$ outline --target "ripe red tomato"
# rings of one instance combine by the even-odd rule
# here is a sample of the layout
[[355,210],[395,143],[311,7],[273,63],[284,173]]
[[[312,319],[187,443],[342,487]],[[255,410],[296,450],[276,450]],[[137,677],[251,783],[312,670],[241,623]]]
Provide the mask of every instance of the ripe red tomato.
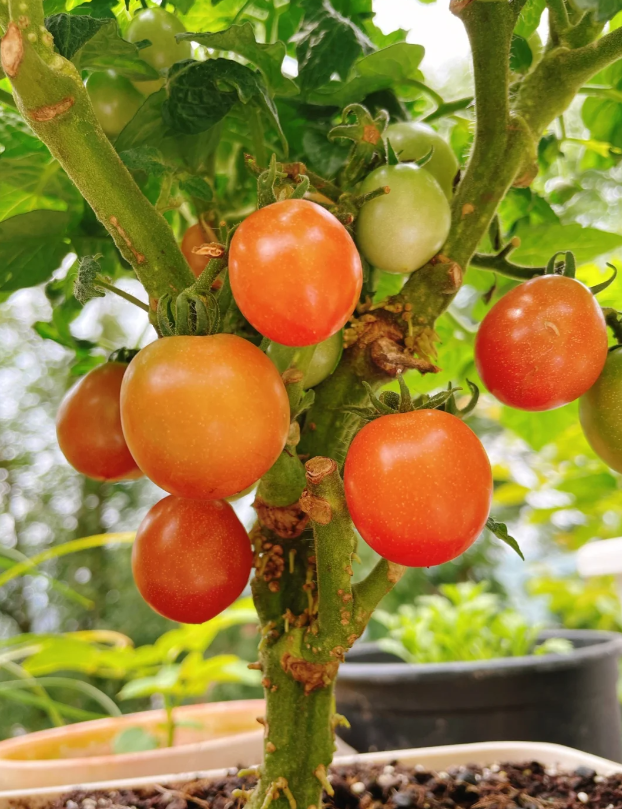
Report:
[[605,322],[600,306],[588,288],[577,280],[565,276],[545,275],[526,282],[514,288],[495,304],[481,323],[475,342],[475,360],[478,371],[487,389],[506,405],[529,411],[539,411],[557,408],[578,398],[592,386],[602,371],[607,355],[608,342]]
[[142,474],[128,448],[122,430],[120,412],[120,393],[122,381],[128,365],[118,362],[107,362],[86,374],[64,397],[57,413],[56,426],[58,443],[66,459],[79,472],[93,479],[112,481],[139,478]]
[[200,624],[216,616],[236,600],[247,584],[253,562],[253,555],[248,535],[230,505],[220,500],[210,501],[186,500],[168,496],[152,507],[138,529],[132,553],[132,570],[137,587],[142,596],[153,609],[165,617],[183,623]]
[[189,227],[185,232],[182,239],[181,249],[195,277],[199,277],[209,262],[209,256],[203,256],[192,252],[193,248],[197,248],[208,241],[203,232],[199,222]]
[[356,436],[347,455],[344,472],[344,484],[347,503],[354,524],[367,543],[383,557],[395,563],[413,567],[424,567],[441,564],[455,558],[469,548],[484,528],[489,513],[493,485],[490,463],[481,442],[468,426],[455,416],[439,410],[421,410],[381,417],[367,424]]
[[253,344],[235,335],[217,334],[210,336],[178,336],[162,338],[144,348],[131,363],[121,388],[121,416],[124,435],[132,453],[147,476],[160,487],[179,497],[202,499],[220,499],[240,492],[259,479],[275,462],[283,448],[288,434],[290,418],[289,402],[281,377],[271,361]]
[[339,331],[349,319],[358,301],[362,286],[362,268],[359,254],[350,235],[334,216],[318,205],[306,200],[285,200],[262,208],[252,214],[239,226],[232,240],[229,261],[229,275],[232,292],[243,315],[257,330],[270,339],[287,346],[305,346],[319,343]]

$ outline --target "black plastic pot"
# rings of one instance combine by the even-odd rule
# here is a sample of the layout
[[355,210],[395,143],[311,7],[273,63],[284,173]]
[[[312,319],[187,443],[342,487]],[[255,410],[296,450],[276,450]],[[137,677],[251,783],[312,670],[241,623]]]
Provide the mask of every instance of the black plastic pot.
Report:
[[622,654],[622,634],[585,630],[550,630],[540,637],[564,637],[572,642],[574,651],[566,655],[549,655],[470,662],[411,665],[379,650],[375,644],[361,644],[350,652],[340,670],[336,688],[337,708],[350,721],[351,729],[339,728],[339,735],[360,752],[486,741],[537,741],[558,743],[622,762],[622,724],[617,692],[618,660]]

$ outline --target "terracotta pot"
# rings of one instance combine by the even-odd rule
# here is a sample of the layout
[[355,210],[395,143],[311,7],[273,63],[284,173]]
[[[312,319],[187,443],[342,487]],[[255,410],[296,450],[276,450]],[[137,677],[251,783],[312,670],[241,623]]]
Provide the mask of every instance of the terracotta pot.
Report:
[[158,776],[173,772],[235,766],[248,761],[260,761],[262,753],[263,731],[255,719],[264,713],[264,700],[246,700],[183,706],[176,710],[176,720],[183,725],[176,729],[175,747],[125,754],[112,754],[111,743],[119,732],[130,727],[139,727],[163,739],[164,710],[148,711],[119,717],[90,721],[34,733],[0,742],[0,790],[31,789],[97,781]]
[[[622,765],[590,754],[556,744],[533,742],[487,742],[479,743],[343,756],[334,759],[336,764],[348,764],[354,761],[376,763],[389,763],[396,760],[407,765],[420,765],[441,771],[452,765],[475,764],[486,766],[502,761],[519,763],[528,760],[536,760],[547,766],[556,765],[563,769],[572,770],[580,766],[587,767],[602,775],[608,775],[622,771]],[[115,780],[89,785],[90,789],[111,789],[153,787],[157,784],[171,786],[187,784],[192,778],[211,779],[223,778],[227,773],[226,769],[214,770],[165,776],[157,779],[149,778],[133,778],[123,781]],[[80,784],[58,789],[28,789],[0,793],[0,809],[15,809],[17,799],[28,799],[28,809],[41,809],[70,790],[83,788]]]

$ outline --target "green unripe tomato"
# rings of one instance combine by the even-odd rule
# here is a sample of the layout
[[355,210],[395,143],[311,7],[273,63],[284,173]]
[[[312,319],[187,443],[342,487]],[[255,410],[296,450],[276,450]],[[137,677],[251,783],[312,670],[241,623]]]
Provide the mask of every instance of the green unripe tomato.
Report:
[[588,442],[597,455],[610,467],[616,471],[622,472],[622,348],[617,348],[609,351],[603,371],[595,383],[579,400],[579,415],[582,428]]
[[[343,350],[343,333],[340,331],[317,345],[303,379],[303,387],[307,389],[317,386],[335,370]],[[266,352],[281,374],[285,371],[289,365],[292,355],[292,348],[275,342],[271,342]]]
[[110,71],[92,73],[86,81],[86,88],[96,116],[106,135],[111,138],[116,137],[134,116],[144,101],[144,97],[134,88],[129,80]]
[[[140,51],[140,58],[159,71],[167,70],[176,62],[192,57],[192,47],[190,41],[176,42],[175,34],[185,33],[186,29],[182,22],[173,14],[164,9],[155,7],[141,10],[131,21],[125,33],[125,39],[131,42],[138,42],[142,40],[149,40],[152,44]],[[135,82],[135,86],[144,94],[148,95],[160,89],[165,81],[161,79],[139,82]]]
[[451,218],[449,203],[439,184],[430,173],[413,164],[407,163],[391,166],[383,166],[373,171],[361,184],[361,193],[367,193],[384,186],[391,188],[388,194],[371,200],[362,206],[356,224],[357,243],[363,254],[372,265],[387,272],[406,274],[419,269],[441,249],[449,233]]
[[386,135],[401,162],[415,161],[423,157],[433,148],[432,158],[422,167],[434,176],[449,199],[453,193],[453,182],[459,169],[459,163],[452,149],[439,133],[426,124],[418,122],[399,122],[388,127]]

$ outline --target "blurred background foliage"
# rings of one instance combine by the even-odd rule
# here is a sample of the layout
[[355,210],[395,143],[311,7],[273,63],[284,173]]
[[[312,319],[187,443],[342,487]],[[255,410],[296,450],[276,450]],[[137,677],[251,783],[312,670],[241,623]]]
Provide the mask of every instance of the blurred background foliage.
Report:
[[[51,281],[33,264],[29,288],[16,291],[9,277],[0,286],[0,564],[4,567],[69,540],[109,532],[132,531],[162,493],[148,481],[104,485],[84,479],[67,466],[55,442],[54,417],[60,398],[76,378],[121,345],[138,346],[150,337],[145,315],[110,296],[79,306],[71,293],[75,254],[101,253],[104,272],[138,298],[143,294],[102,229],[52,158],[9,107],[0,104],[0,222],[26,212],[61,211],[71,217],[71,236],[42,245],[56,268]],[[495,482],[494,517],[506,523],[526,554],[526,563],[485,534],[465,556],[436,569],[410,570],[381,606],[389,614],[446,584],[486,581],[489,592],[519,609],[531,621],[581,628],[622,629],[620,606],[609,578],[582,582],[575,574],[573,554],[585,542],[622,535],[622,479],[593,454],[579,428],[576,403],[552,412],[533,414],[510,410],[484,394],[469,423],[485,443],[493,464]],[[539,146],[540,172],[531,189],[513,189],[501,206],[499,221],[503,238],[520,237],[513,259],[533,266],[546,262],[554,251],[569,246],[576,252],[581,280],[594,284],[606,278],[605,262],[622,258],[622,62],[597,75]],[[136,649],[151,645],[175,626],[146,607],[132,583],[128,546],[103,546],[55,559],[0,588],[0,636],[10,649],[23,634],[111,630],[128,638]],[[328,65],[333,72],[316,83],[309,77],[306,101],[288,99],[286,86],[275,102],[290,149],[290,159],[304,159],[310,168],[333,177],[343,165],[349,149],[325,138],[344,103],[363,100],[371,109],[388,108],[393,119],[427,116],[433,108],[430,92],[420,87],[422,49],[417,30],[398,29],[400,15],[384,13],[386,0],[341,0],[332,4],[363,31],[372,50],[408,41],[409,57],[362,72],[360,64]],[[235,221],[254,207],[255,181],[244,166],[244,152],[282,152],[274,131],[263,130],[260,145],[239,105],[196,143],[172,138],[161,146],[164,159],[205,180],[211,190],[192,202],[209,219]],[[473,363],[473,334],[490,304],[516,282],[471,268],[456,300],[438,322],[440,375],[406,376],[412,391],[429,392],[453,382],[467,390],[466,379],[479,382]],[[259,41],[290,40],[298,29],[305,4],[233,0],[171,0],[189,31],[221,31],[233,23],[252,22]],[[0,738],[49,726],[53,718],[39,705],[11,699],[1,684],[16,677],[0,656]],[[444,101],[470,97],[470,74],[461,58],[445,58],[443,69],[426,68],[425,81]],[[253,661],[257,638],[253,621],[229,624],[200,654],[208,657],[232,653]],[[464,165],[472,138],[472,106],[434,120]],[[260,695],[257,684],[210,681],[181,695],[183,700],[220,699]],[[543,5],[532,0],[517,37],[530,43],[531,60],[538,57],[533,32],[547,33]],[[125,712],[162,704],[163,682],[157,688],[128,688],[118,706]],[[94,663],[72,672],[116,699],[126,673],[113,678]],[[114,11],[123,30],[139,3],[91,0],[103,17]],[[183,201],[165,214],[179,235],[193,220],[192,209]],[[60,688],[54,697],[81,710],[93,709],[91,697],[79,691]],[[149,197],[158,200],[165,179],[137,169],[135,176]],[[397,290],[403,279],[381,274],[375,278],[377,300]],[[622,275],[598,298],[603,306],[618,306],[622,294]],[[44,0],[47,14],[76,7],[74,0]],[[251,495],[235,503],[248,528],[252,523]],[[295,76],[296,44],[289,42],[284,68]],[[364,546],[360,575],[372,565],[375,554]],[[530,59],[521,48],[515,70],[527,70]],[[181,174],[176,174],[167,193],[180,194]],[[386,633],[381,622],[372,623],[370,637]],[[134,146],[135,133],[125,131],[125,148]],[[608,25],[622,25],[620,13]],[[30,673],[51,673],[34,665]]]

